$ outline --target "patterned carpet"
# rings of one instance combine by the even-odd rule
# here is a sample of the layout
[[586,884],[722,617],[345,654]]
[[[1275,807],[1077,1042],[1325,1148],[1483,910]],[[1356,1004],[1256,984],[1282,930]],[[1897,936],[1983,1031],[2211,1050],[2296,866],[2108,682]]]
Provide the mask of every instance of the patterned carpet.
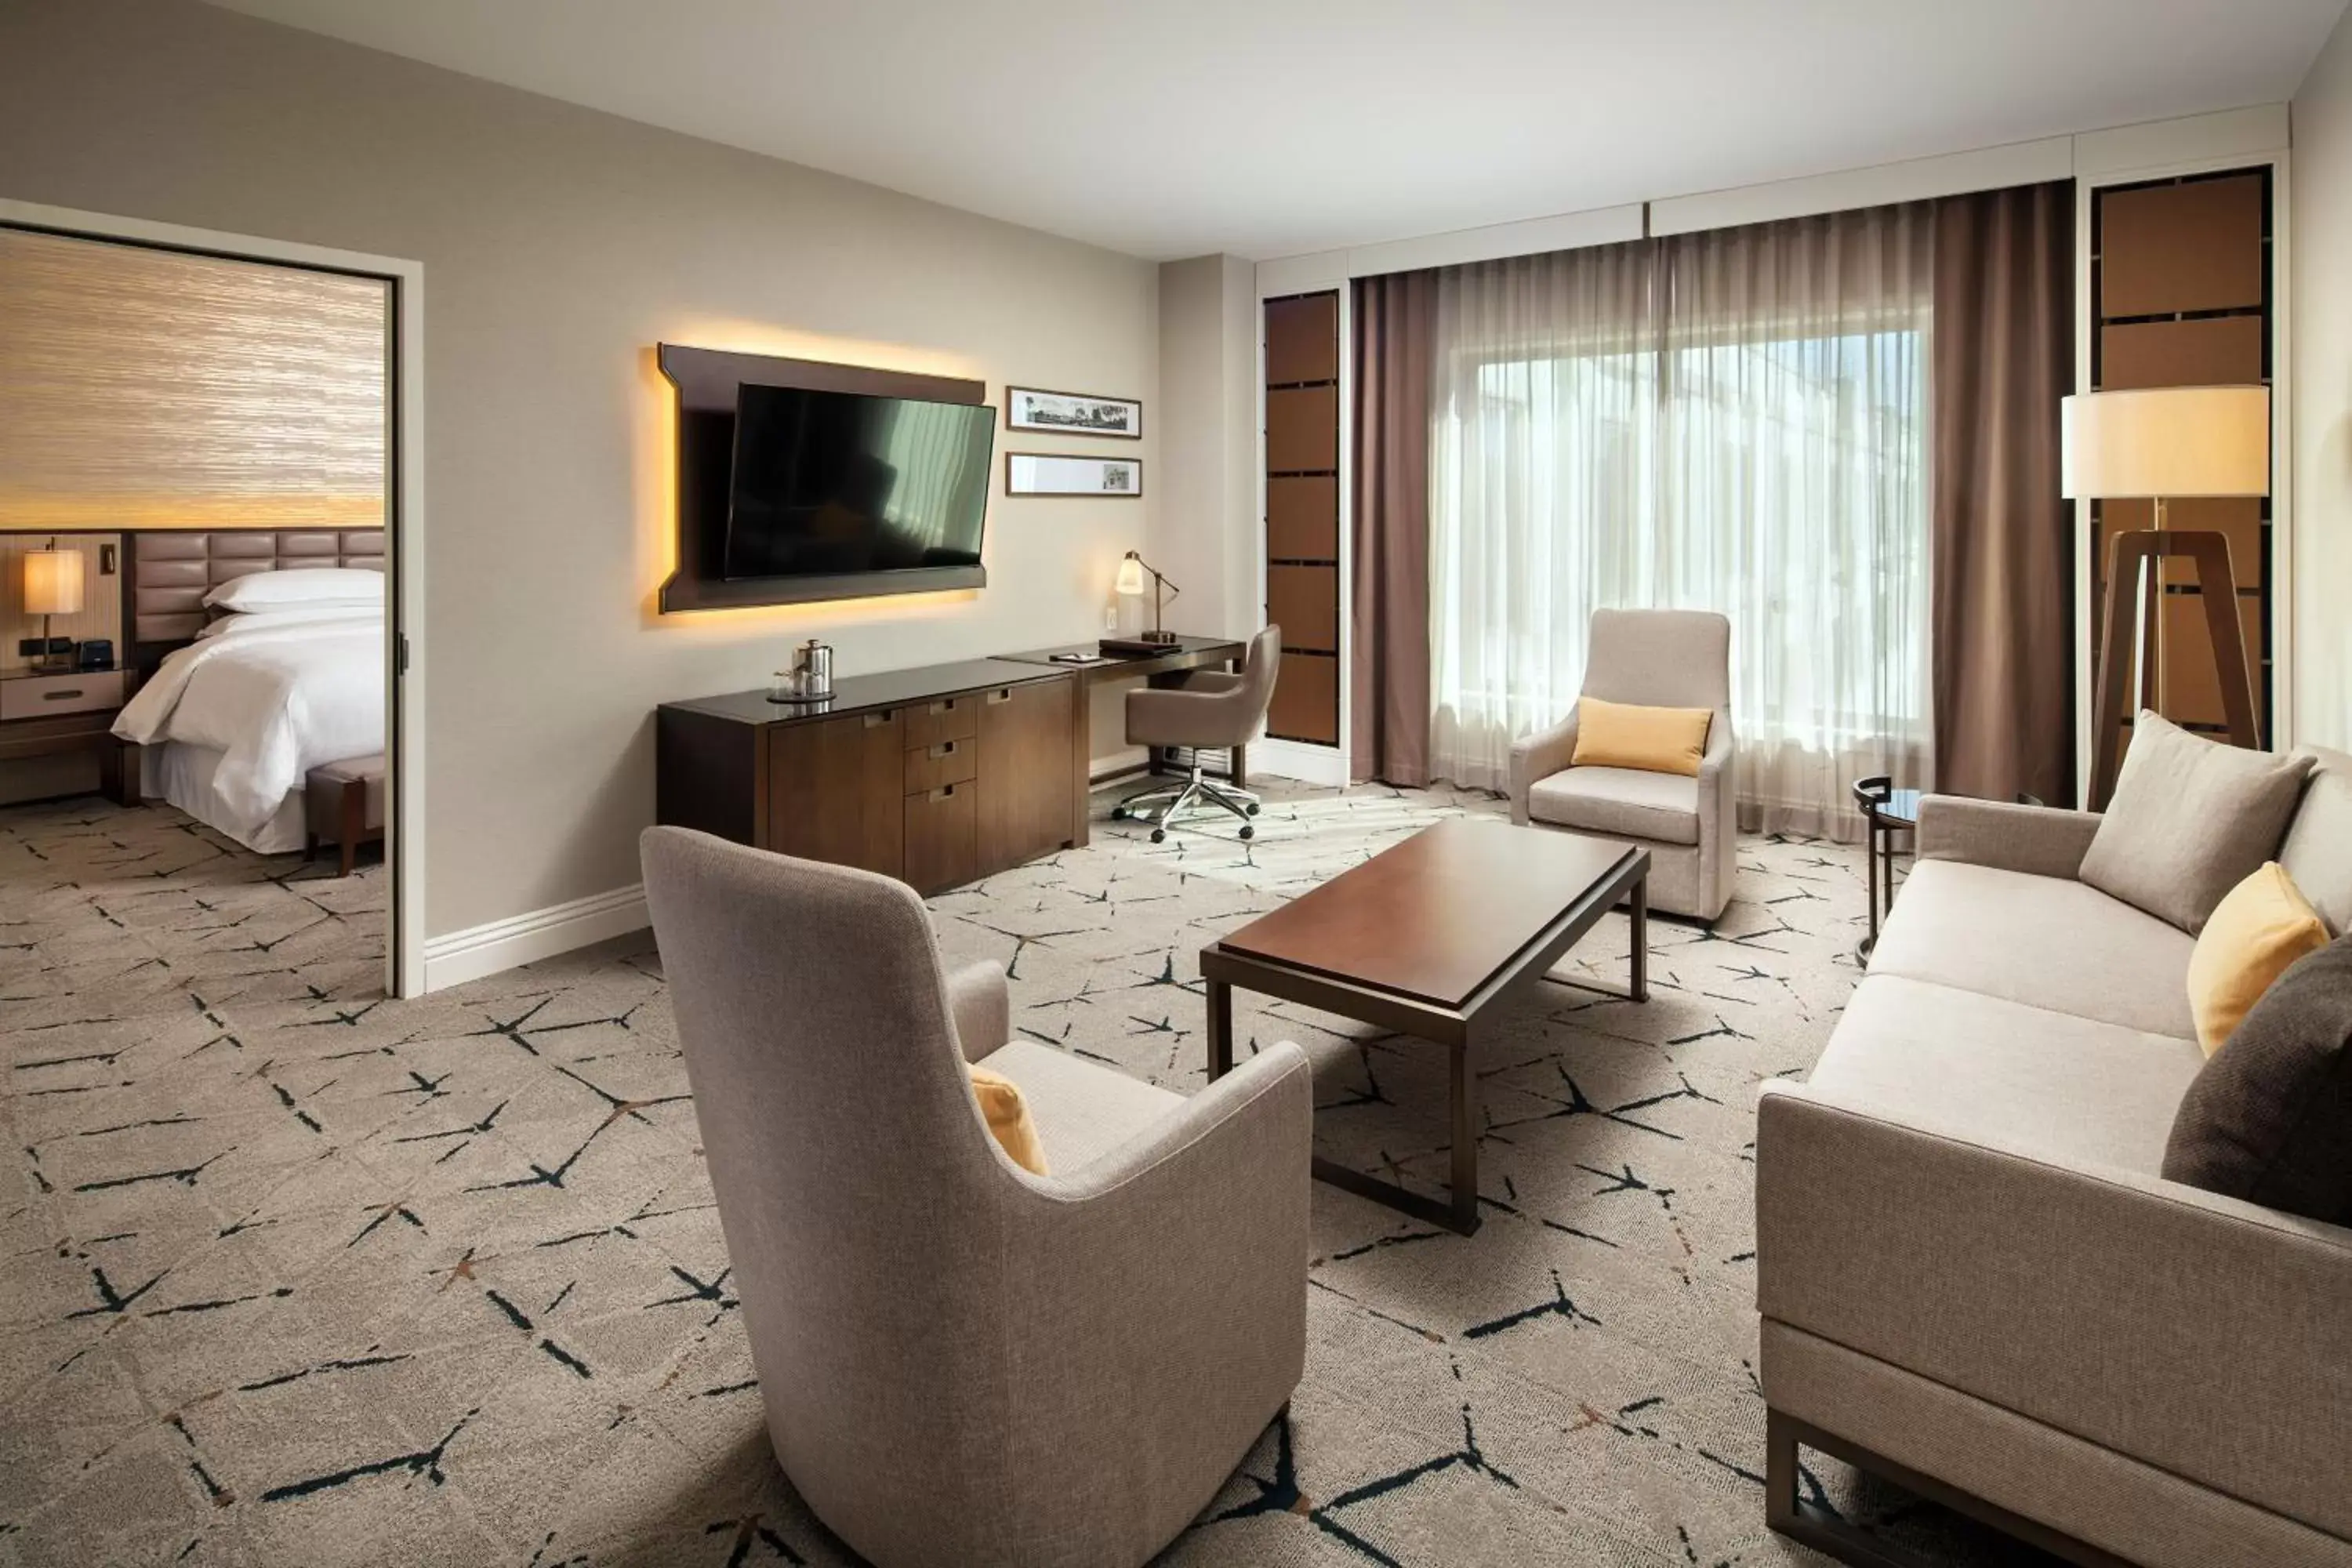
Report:
[[[170,810],[76,802],[0,811],[0,1563],[832,1563],[847,1560],[773,1468],[655,954],[639,936],[407,1004],[380,997],[383,882],[247,856]],[[1463,1240],[1318,1185],[1307,1371],[1291,1411],[1165,1561],[1178,1564],[1772,1563],[1809,1560],[1762,1528],[1762,1407],[1755,1382],[1750,1163],[1756,1085],[1808,1068],[1853,982],[1861,859],[1850,847],[1759,838],[1742,844],[1738,900],[1713,932],[1658,922],[1647,1006],[1549,985],[1482,1053],[1484,1230]],[[1201,1004],[1192,957],[1202,942],[1447,814],[1497,810],[1485,796],[1373,790],[1273,793],[1254,844],[1218,827],[1159,845],[1102,822],[1095,844],[933,900],[948,959],[1006,962],[1021,1030],[1183,1091],[1202,1082]],[[1443,1170],[1444,1097],[1437,1051],[1242,995],[1238,1037],[1298,1039],[1317,1058],[1324,1152],[1418,1182]],[[1968,1558],[1987,1552],[1934,1511],[1824,1468],[1808,1479],[1826,1505]],[[1612,917],[1571,963],[1621,983],[1626,931]]]

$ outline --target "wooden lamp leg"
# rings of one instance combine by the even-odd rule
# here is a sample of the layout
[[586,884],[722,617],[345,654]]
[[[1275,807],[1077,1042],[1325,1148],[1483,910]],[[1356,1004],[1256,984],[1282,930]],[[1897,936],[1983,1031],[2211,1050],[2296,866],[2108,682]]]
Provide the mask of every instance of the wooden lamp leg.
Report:
[[[2160,590],[2161,561],[2171,556],[2186,557],[2195,563],[2231,743],[2257,750],[2263,743],[2226,537],[2217,531],[2154,530],[2116,533],[2111,539],[2100,640],[2089,808],[2103,811],[2113,795],[2118,764],[2116,739],[2125,717],[2129,639],[2139,641],[2137,669],[2143,704],[2153,708],[2154,628],[2162,606]],[[2127,623],[2135,598],[2143,598],[2147,609],[2137,640]]]

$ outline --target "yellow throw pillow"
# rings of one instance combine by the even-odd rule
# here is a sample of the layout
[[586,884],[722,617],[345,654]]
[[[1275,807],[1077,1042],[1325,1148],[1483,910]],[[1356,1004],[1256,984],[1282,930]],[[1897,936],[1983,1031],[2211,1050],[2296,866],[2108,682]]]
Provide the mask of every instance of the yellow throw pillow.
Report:
[[2204,925],[2192,952],[2188,973],[2188,991],[2200,1046],[2209,1058],[2220,1050],[2263,994],[2297,960],[2329,944],[2326,925],[2279,864],[2272,861],[2247,877],[2222,899]]
[[1013,1162],[1035,1174],[1048,1174],[1046,1159],[1026,1101],[1017,1085],[1000,1074],[980,1066],[968,1068],[971,1082],[990,1131]]
[[1696,776],[1704,754],[1712,718],[1711,710],[1666,708],[1618,704],[1590,697],[1580,697],[1577,737],[1571,766],[1605,766]]

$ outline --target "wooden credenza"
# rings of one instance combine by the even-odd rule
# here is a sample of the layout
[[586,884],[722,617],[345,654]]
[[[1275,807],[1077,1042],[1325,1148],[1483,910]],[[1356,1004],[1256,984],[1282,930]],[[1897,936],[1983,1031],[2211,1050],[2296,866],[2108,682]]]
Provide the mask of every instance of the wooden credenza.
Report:
[[962,884],[1083,840],[1085,755],[1080,687],[1067,670],[987,659],[838,679],[833,700],[820,707],[772,703],[758,690],[662,705],[656,712],[656,819],[785,854],[881,871],[928,893]]

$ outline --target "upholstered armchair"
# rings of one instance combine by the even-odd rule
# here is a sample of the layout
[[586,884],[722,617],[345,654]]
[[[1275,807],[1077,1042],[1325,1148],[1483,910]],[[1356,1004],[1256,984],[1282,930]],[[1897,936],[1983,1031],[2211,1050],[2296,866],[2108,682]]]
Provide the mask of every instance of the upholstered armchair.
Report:
[[[878,1568],[941,1563],[1083,1568],[1143,1563],[1196,1517],[1289,1398],[1303,1369],[1311,1113],[1308,1066],[1297,1046],[1277,1044],[1189,1100],[1011,1034],[1004,973],[992,963],[945,977],[927,911],[909,888],[879,875],[775,856],[677,827],[654,827],[641,840],[646,888],[775,1455],[818,1519]],[[962,1062],[969,1058],[1015,1081],[1033,1111],[1051,1174],[1035,1176],[1007,1159],[985,1126]]]
[[1507,788],[1512,819],[1637,843],[1652,854],[1647,896],[1653,909],[1711,922],[1720,915],[1731,894],[1736,867],[1735,795],[1732,771],[1736,745],[1730,710],[1728,620],[1711,611],[1600,610],[1591,622],[1582,695],[1617,703],[1712,710],[1707,741],[1696,777],[1612,767],[1572,767],[1579,721],[1574,709],[1560,725],[1513,746]]

